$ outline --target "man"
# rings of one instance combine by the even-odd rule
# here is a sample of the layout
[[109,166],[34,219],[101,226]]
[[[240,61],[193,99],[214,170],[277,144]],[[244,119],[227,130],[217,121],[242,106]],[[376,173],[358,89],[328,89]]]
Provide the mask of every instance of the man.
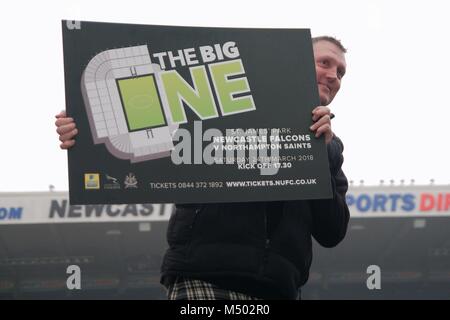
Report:
[[[313,44],[317,81],[321,105],[313,110],[312,117],[313,123],[310,128],[316,137],[324,136],[328,150],[333,198],[322,200],[234,203],[194,204],[177,204],[175,214],[170,218],[167,234],[169,246],[163,261],[161,283],[168,287],[168,299],[298,299],[300,289],[307,281],[312,258],[312,236],[324,247],[335,247],[345,236],[350,213],[345,202],[345,196],[348,186],[347,180],[341,168],[343,161],[343,144],[331,131],[331,110],[327,107],[340,89],[341,81],[346,71],[345,49],[338,40],[326,36],[313,39]],[[75,142],[72,138],[78,133],[72,118],[67,118],[63,111],[57,117],[56,124],[61,143],[60,148],[65,149],[72,147]]]

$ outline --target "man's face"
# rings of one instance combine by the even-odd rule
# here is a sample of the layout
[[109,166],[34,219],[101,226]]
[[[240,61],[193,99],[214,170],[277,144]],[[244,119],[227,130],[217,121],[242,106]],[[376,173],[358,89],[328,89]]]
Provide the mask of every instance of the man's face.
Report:
[[341,49],[331,42],[322,40],[313,45],[316,70],[317,81],[321,105],[326,106],[331,102],[339,90],[340,88],[342,78],[346,71],[346,66],[345,55],[341,50]]

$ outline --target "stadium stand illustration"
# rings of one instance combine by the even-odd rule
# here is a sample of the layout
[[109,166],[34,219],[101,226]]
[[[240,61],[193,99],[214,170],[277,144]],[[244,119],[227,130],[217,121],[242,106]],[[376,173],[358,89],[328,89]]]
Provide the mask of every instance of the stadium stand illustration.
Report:
[[170,156],[170,151],[173,147],[172,137],[179,125],[173,123],[168,107],[167,100],[158,74],[161,70],[160,66],[151,62],[149,51],[146,45],[106,50],[96,55],[88,64],[83,73],[81,81],[82,92],[93,138],[95,144],[104,143],[111,154],[120,159],[128,159],[132,162],[137,162]]

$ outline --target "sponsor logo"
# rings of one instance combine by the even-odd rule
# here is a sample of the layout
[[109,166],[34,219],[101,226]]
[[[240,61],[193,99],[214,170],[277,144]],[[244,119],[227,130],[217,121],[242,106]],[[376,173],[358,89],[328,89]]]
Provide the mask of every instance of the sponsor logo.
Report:
[[450,212],[450,193],[441,192],[435,193],[423,192],[421,193],[375,193],[347,194],[346,201],[350,209],[353,209],[361,213],[374,213],[397,212],[404,212],[408,213],[413,212],[419,212],[423,213],[430,212]]
[[134,174],[133,173],[129,173],[125,178],[124,182],[125,186],[125,189],[136,188],[138,188],[138,182]]
[[116,205],[107,205],[103,204],[99,205],[69,205],[68,200],[52,200],[48,217],[48,219],[52,221],[63,220],[72,221],[77,220],[106,221],[111,218],[119,220],[123,218],[127,219],[152,220],[168,220],[173,209],[173,205],[160,204],[138,204]]
[[24,208],[22,207],[0,207],[0,221],[5,220],[21,220],[22,218]]
[[106,179],[107,183],[104,183],[104,189],[120,189],[121,187],[119,181],[118,183],[118,179],[107,174],[105,174]]
[[100,189],[100,174],[94,173],[88,173],[84,175],[85,187],[85,189]]

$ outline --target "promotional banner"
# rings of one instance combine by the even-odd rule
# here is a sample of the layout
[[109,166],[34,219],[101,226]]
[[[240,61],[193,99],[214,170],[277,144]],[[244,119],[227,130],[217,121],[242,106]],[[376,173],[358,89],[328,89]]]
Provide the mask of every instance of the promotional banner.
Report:
[[70,200],[72,204],[138,203],[146,202],[163,203],[192,203],[258,201],[331,198],[330,174],[324,137],[317,139],[309,128],[312,124],[312,111],[319,103],[310,31],[306,29],[259,29],[180,27],[86,22],[82,21],[62,21],[67,115],[74,118],[79,132],[74,147],[69,150],[69,174]]
[[84,205],[70,205],[67,192],[35,192],[33,193],[0,193],[0,225],[19,224],[36,224],[59,223],[110,222],[168,221],[174,209],[174,204],[151,204],[147,203],[139,204],[106,204]]
[[[159,221],[168,221],[174,209],[174,204],[106,204],[84,205],[69,205],[68,192],[45,192],[21,193],[0,193],[0,225],[15,224],[56,223],[101,222]],[[442,186],[373,187],[350,187],[346,197],[350,212],[351,218],[379,218],[412,217],[417,218],[424,217],[450,217],[450,186]]]
[[366,186],[368,187],[350,187],[346,197],[346,201],[350,210],[351,217],[428,217],[433,216],[437,217],[450,216],[450,188],[447,186],[420,186],[390,187]]

